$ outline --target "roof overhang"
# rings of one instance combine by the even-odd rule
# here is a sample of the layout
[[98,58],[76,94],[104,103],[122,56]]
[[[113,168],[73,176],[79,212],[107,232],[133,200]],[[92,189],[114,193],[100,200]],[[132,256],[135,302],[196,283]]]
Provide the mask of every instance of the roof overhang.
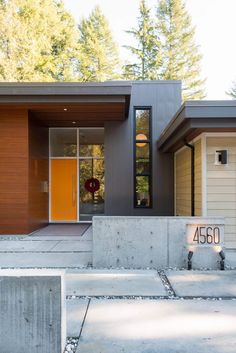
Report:
[[94,83],[5,83],[0,83],[0,109],[8,110],[17,109],[25,109],[29,111],[31,117],[36,119],[48,126],[70,126],[71,122],[75,121],[83,125],[101,125],[108,121],[120,121],[128,118],[130,100],[132,85],[130,82],[118,81],[114,82]]
[[229,101],[193,101],[185,102],[162,133],[158,142],[158,148],[164,152],[173,152],[182,147],[184,143],[189,142],[199,135],[204,132],[232,132],[236,131],[236,100]]

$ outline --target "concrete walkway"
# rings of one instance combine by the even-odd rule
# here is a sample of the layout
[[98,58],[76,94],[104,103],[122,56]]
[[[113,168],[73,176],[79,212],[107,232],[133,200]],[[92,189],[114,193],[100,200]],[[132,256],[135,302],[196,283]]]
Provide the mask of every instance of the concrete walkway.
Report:
[[139,271],[123,270],[84,270],[80,271],[68,271],[67,276],[67,304],[68,336],[78,338],[78,344],[77,353],[195,353],[236,353],[236,271],[209,271],[205,272],[197,271],[174,271],[158,272],[154,270]]
[[236,353],[236,270],[220,271],[178,271],[168,270],[164,271],[148,270],[97,270],[89,267],[92,261],[92,227],[83,230],[80,235],[71,228],[70,234],[55,234],[55,229],[46,229],[40,234],[36,233],[28,237],[0,237],[0,268],[32,268],[37,267],[64,268],[66,272],[67,335],[78,343],[77,351],[69,350],[70,353]]

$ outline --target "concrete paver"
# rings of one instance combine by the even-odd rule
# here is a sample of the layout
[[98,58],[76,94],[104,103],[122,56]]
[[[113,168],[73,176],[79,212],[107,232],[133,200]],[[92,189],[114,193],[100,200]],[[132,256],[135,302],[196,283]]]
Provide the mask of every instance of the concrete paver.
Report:
[[182,300],[98,300],[92,299],[88,311],[81,338],[78,346],[77,353],[191,353],[235,353],[236,349],[236,301],[232,301]]
[[93,296],[166,296],[167,294],[157,273],[155,270],[96,270],[92,269],[90,270],[85,270],[73,272],[74,271],[67,271],[66,279],[67,283],[67,295]]
[[178,296],[201,296],[232,297],[236,297],[236,270],[224,271],[172,271],[168,270],[166,274],[173,288]]
[[67,317],[67,337],[78,337],[81,329],[82,324],[86,311],[88,303],[88,299],[71,299],[66,301]]

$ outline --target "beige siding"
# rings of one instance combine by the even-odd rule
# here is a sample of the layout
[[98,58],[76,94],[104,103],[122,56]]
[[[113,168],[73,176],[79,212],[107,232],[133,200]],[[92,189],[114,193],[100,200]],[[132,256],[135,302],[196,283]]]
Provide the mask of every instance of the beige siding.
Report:
[[186,148],[181,151],[175,155],[175,195],[176,209],[175,213],[179,216],[191,216],[191,152],[189,148]]
[[[175,158],[175,194],[176,210],[175,214],[179,216],[191,216],[191,150],[187,147],[176,153]],[[202,216],[202,163],[201,152],[201,140],[199,140],[194,144],[195,148],[195,216]]]
[[[225,234],[225,239],[226,245],[230,246],[231,244],[236,243],[236,137],[207,137],[207,212],[208,216],[224,216],[226,221]],[[215,165],[215,150],[228,150],[228,165]]]
[[195,148],[195,216],[202,216],[202,147],[201,140],[199,140],[194,144]]

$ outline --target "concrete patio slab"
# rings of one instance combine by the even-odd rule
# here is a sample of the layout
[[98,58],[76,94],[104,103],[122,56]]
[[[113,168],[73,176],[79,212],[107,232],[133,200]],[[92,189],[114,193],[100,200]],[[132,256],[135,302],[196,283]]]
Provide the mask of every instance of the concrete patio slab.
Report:
[[75,299],[71,299],[66,301],[67,319],[67,337],[78,337],[80,332],[81,328],[85,315],[88,303],[88,299],[79,299],[81,300]]
[[223,297],[236,297],[236,270],[230,270],[228,271],[166,271],[166,274],[173,288],[178,296],[202,296],[206,297],[210,296]]
[[47,268],[59,268],[82,267],[86,267],[92,263],[92,252],[68,253],[55,253],[51,252],[45,253],[35,253],[1,253],[0,260],[0,268],[42,268],[40,267]]
[[67,295],[92,296],[166,296],[167,294],[163,285],[157,273],[157,271],[153,270],[92,270],[85,270],[73,272],[67,271],[66,277],[67,285]]
[[204,300],[200,301],[196,300],[177,301],[151,300],[109,300],[93,300],[92,298],[89,308],[79,344],[77,349],[77,353],[188,353],[235,353],[236,349],[236,301],[208,301]]

